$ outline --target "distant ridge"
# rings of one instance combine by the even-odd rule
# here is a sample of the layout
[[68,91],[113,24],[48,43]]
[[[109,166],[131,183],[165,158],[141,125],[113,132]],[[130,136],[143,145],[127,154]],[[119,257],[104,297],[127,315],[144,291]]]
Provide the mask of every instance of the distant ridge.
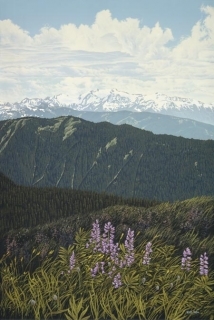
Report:
[[46,99],[36,98],[30,99],[25,97],[21,102],[9,103],[0,103],[0,120],[30,116],[44,117],[49,118],[61,116],[72,115],[72,110],[100,112],[113,112],[126,110],[132,112],[148,112],[161,114],[170,116],[190,119],[209,124],[214,125],[214,104],[208,104],[192,99],[183,98],[175,96],[171,97],[164,94],[157,93],[151,94],[133,94],[116,90],[117,89],[109,90],[97,89],[79,96],[60,94],[44,98]]

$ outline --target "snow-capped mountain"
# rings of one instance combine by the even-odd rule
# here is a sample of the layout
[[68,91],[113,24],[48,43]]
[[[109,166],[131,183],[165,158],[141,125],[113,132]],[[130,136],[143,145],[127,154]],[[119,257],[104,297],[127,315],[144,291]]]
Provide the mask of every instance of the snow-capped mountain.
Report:
[[110,91],[97,89],[84,95],[75,96],[59,94],[52,97],[48,97],[44,99],[34,98],[36,99],[30,99],[26,98],[19,103],[0,103],[0,120],[30,116],[33,116],[49,118],[65,115],[72,115],[72,110],[85,111],[100,111],[112,112],[125,110],[135,112],[148,112],[157,113],[190,119],[214,125],[214,104],[208,104],[192,99],[176,97],[170,97],[164,94],[157,93],[153,94],[132,94],[125,92],[119,91],[115,89]]

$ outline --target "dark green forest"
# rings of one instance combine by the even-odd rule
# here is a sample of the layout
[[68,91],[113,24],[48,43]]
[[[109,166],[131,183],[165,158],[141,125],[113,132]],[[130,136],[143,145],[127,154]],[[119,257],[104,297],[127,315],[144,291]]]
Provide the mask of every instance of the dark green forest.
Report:
[[[75,217],[79,214],[86,214],[89,212],[100,210],[113,205],[125,205],[141,207],[149,207],[159,202],[143,199],[124,199],[121,197],[105,193],[99,193],[87,191],[67,189],[58,188],[54,187],[50,188],[42,188],[19,186],[14,183],[3,174],[0,173],[0,229],[1,239],[5,238],[5,234],[9,231],[24,228],[28,229],[41,225],[54,222],[59,219],[73,216]],[[1,248],[4,252],[5,246],[5,241],[3,246],[1,244]]]
[[210,140],[206,141],[189,139],[167,135],[158,135],[126,125],[117,126],[106,122],[97,124],[72,117],[62,117],[53,119],[25,118],[0,122],[0,170],[18,184],[27,186],[46,187],[69,188],[77,190],[88,190],[96,192],[105,192],[128,198],[155,199],[159,201],[171,201],[182,200],[194,197],[214,194],[214,141]]

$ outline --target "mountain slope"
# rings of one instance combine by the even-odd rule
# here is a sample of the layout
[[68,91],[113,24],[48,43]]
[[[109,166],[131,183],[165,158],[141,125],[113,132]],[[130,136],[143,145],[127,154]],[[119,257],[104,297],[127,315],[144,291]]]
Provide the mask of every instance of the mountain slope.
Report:
[[157,114],[150,112],[132,112],[128,111],[108,112],[103,112],[81,111],[73,110],[70,112],[73,116],[82,118],[88,121],[99,122],[106,121],[116,125],[128,124],[140,129],[144,129],[152,132],[156,134],[166,134],[188,138],[206,140],[210,139],[214,140],[214,125],[207,124],[193,120],[181,118],[165,115],[159,113]]
[[214,104],[207,104],[196,100],[177,97],[170,97],[166,95],[157,93],[152,95],[132,94],[115,90],[95,90],[78,97],[62,95],[58,95],[41,99],[37,98],[33,99],[26,98],[19,103],[0,103],[0,120],[4,120],[10,118],[16,118],[30,116],[49,117],[56,117],[64,115],[72,115],[72,109],[80,111],[88,111],[111,112],[127,110],[131,112],[149,112],[167,115],[175,117],[185,118],[209,124],[214,125]]
[[109,206],[116,205],[125,205],[147,207],[157,204],[157,202],[138,199],[123,199],[120,197],[103,193],[98,193],[87,191],[57,188],[42,188],[19,186],[14,183],[0,172],[0,235],[2,235],[12,229],[25,228],[29,228],[34,227],[39,224],[49,223],[61,218],[69,217],[75,215],[100,210]]
[[105,122],[96,124],[72,117],[61,117],[53,119],[25,118],[0,122],[0,170],[18,184],[37,186],[51,186],[71,188],[82,190],[104,191],[126,197],[147,198],[161,200],[173,200],[190,198],[196,196],[214,194],[214,141],[204,141],[180,138],[166,135],[158,135],[126,125],[116,126]]
[[[189,246],[195,257],[199,257],[202,252],[207,251],[209,258],[209,273],[214,266],[214,237],[213,233],[214,221],[214,214],[213,210],[214,204],[214,197],[201,197],[173,203],[163,203],[145,208],[141,206],[136,207],[125,205],[112,205],[95,212],[83,211],[78,214],[64,215],[60,219],[60,214],[58,214],[58,220],[51,220],[51,222],[45,222],[44,217],[37,217],[38,224],[33,227],[28,226],[26,229],[24,223],[21,228],[17,230],[20,225],[15,224],[15,220],[17,216],[13,219],[15,228],[6,233],[4,237],[0,238],[0,256],[7,251],[10,255],[25,256],[25,263],[28,263],[32,256],[31,254],[34,248],[44,253],[41,258],[45,256],[53,248],[57,257],[60,246],[67,247],[75,242],[74,236],[80,227],[83,228],[90,233],[93,224],[97,218],[102,231],[105,224],[110,221],[115,228],[115,244],[121,240],[121,233],[126,235],[129,228],[134,231],[135,239],[135,247],[143,241],[149,241],[158,234],[161,235],[161,239],[169,245],[174,245],[182,258],[183,249]],[[34,217],[34,213],[30,211],[27,217],[28,221]],[[52,216],[52,211],[47,210],[46,214]],[[38,194],[43,191],[39,189]],[[11,216],[14,217],[14,211]]]

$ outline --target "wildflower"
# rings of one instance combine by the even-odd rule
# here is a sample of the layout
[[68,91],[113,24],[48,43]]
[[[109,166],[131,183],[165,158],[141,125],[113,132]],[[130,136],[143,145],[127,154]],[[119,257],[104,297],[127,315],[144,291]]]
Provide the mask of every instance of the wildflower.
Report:
[[[118,242],[115,246],[113,241],[114,239],[115,228],[112,226],[110,222],[106,223],[104,227],[104,231],[105,231],[102,237],[102,241],[101,242],[100,233],[100,229],[99,224],[97,219],[95,223],[93,223],[93,228],[91,232],[91,237],[89,240],[90,244],[91,243],[95,243],[94,252],[99,251],[103,254],[106,253],[110,253],[111,258],[115,263],[115,259],[116,261],[118,255],[118,251],[120,250]],[[86,248],[89,248],[89,243],[86,243]]]
[[125,242],[125,246],[127,249],[132,251],[134,248],[133,241],[134,243],[134,231],[131,231],[129,227],[127,235]]
[[188,272],[190,269],[190,262],[192,258],[191,259],[191,254],[192,254],[189,248],[185,248],[187,249],[183,251],[183,255],[181,263],[181,269],[186,269]]
[[75,265],[75,261],[74,250],[70,258],[70,269],[71,271],[74,267]]
[[110,256],[111,260],[115,262],[117,264],[119,264],[118,254],[119,250],[120,250],[119,245],[117,242],[116,245],[112,245],[110,249]]
[[[100,246],[100,229],[99,224],[97,218],[95,223],[93,223],[93,227],[91,233],[91,238],[89,240],[90,243],[94,243],[95,245],[94,252],[98,251],[98,249]],[[86,248],[90,247],[89,246],[88,242],[86,245]]]
[[144,284],[146,280],[146,278],[144,276],[142,279],[142,283]]
[[118,263],[116,264],[118,264],[120,268],[122,268],[126,265],[126,261],[124,260],[120,260],[120,264],[118,260],[117,260]]
[[54,298],[52,299],[56,301],[58,298],[56,294],[54,294],[52,298]]
[[99,265],[97,261],[95,268],[93,269],[91,269],[91,273],[92,277],[95,277],[97,273],[99,270]]
[[36,301],[32,299],[28,302],[33,306],[36,304]]
[[149,265],[149,263],[151,259],[149,256],[149,255],[152,251],[151,246],[152,246],[151,242],[148,242],[146,246],[146,250],[145,254],[143,258],[143,264]]
[[112,283],[114,286],[114,288],[117,288],[121,286],[122,285],[120,273],[118,273],[114,278],[113,282]]
[[203,256],[202,254],[200,257],[200,275],[206,275],[207,277],[208,273],[208,258],[206,254],[206,251]]
[[101,262],[101,267],[102,273],[105,273],[104,268],[104,266],[105,262]]
[[127,235],[125,242],[125,246],[128,252],[125,257],[127,262],[127,265],[130,266],[134,261],[134,231],[131,231],[129,227]]
[[157,284],[156,288],[157,292],[159,290],[159,286]]
[[104,227],[104,231],[105,231],[103,235],[102,246],[101,252],[104,253],[110,253],[114,248],[114,242],[113,244],[115,229],[111,224],[109,221],[108,223],[106,223]]

